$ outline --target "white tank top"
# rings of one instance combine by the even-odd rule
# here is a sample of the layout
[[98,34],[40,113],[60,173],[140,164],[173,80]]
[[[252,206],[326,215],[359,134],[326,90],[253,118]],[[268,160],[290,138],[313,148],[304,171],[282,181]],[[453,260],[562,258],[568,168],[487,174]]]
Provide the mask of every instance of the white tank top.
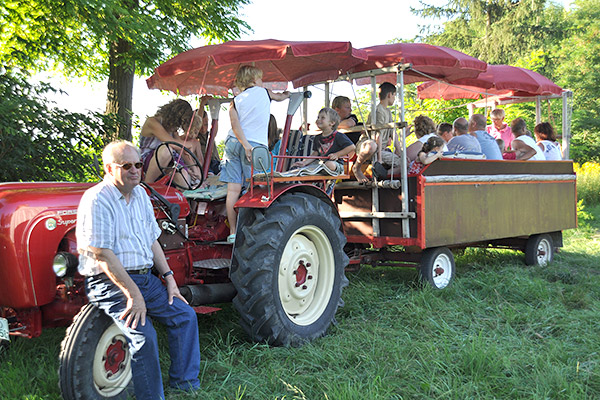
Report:
[[525,134],[518,137],[516,137],[513,141],[514,143],[514,140],[519,140],[521,141],[530,147],[536,150],[536,154],[529,159],[530,160],[544,160],[546,159],[543,152],[537,144],[533,138]]
[[546,158],[546,160],[562,160],[562,155],[561,151],[560,146],[557,142],[553,142],[548,140],[542,140],[537,143],[541,143],[544,147],[543,153]]
[[[268,125],[270,117],[270,98],[268,92],[265,88],[255,86],[246,89],[234,98],[234,102],[242,129],[247,140],[268,146]],[[235,137],[235,135],[231,129],[227,135]]]

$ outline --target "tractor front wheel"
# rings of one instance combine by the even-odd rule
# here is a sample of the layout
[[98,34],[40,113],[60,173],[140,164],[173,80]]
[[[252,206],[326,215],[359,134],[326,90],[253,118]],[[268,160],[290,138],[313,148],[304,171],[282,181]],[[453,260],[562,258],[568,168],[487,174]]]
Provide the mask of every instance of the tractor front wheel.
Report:
[[59,384],[63,398],[67,400],[89,400],[112,399],[116,400],[127,399],[129,394],[133,394],[133,387],[131,367],[131,355],[128,343],[126,338],[114,322],[101,310],[91,304],[86,304],[76,316],[72,324],[68,329],[61,345],[61,350],[59,358]]

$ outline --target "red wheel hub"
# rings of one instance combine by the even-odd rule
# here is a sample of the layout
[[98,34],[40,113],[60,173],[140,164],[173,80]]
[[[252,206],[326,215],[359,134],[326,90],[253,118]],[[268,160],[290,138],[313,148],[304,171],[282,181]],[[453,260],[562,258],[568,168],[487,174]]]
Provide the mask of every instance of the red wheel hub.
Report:
[[434,269],[435,277],[440,276],[444,273],[444,269],[441,267],[437,267]]
[[107,372],[113,375],[119,372],[124,361],[126,357],[126,350],[124,344],[121,340],[117,340],[112,344],[108,348],[105,357],[105,361],[104,365]]
[[300,260],[298,267],[294,273],[296,277],[296,287],[302,285],[306,282],[307,276],[308,271],[305,265],[303,260]]

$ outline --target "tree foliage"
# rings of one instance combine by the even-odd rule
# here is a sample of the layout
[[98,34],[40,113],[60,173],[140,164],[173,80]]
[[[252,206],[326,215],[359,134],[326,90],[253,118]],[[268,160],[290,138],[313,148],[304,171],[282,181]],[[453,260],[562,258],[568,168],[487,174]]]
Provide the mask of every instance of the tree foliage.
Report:
[[97,80],[108,78],[107,112],[120,116],[119,137],[131,139],[131,117],[133,82],[135,74],[148,74],[159,63],[169,56],[188,49],[188,44],[193,37],[205,37],[208,41],[232,39],[238,37],[242,29],[249,28],[238,16],[239,5],[247,4],[249,0],[111,0],[101,1],[79,0],[34,0],[26,1],[6,0],[0,3],[0,63],[11,69],[16,67],[32,72],[59,67],[66,75],[87,77]]
[[412,12],[423,17],[450,19],[440,29],[438,25],[424,27],[422,37],[428,43],[450,47],[459,50],[493,64],[513,64],[522,56],[534,50],[551,46],[562,39],[565,31],[564,9],[546,0],[449,0],[445,5],[438,7],[421,3],[422,9],[412,8]]
[[241,5],[247,4],[250,0],[156,0],[152,1],[126,0],[93,1],[85,0],[38,0],[22,1],[8,0],[0,3],[0,62],[4,65],[18,67],[34,72],[56,67],[73,76],[83,76],[98,80],[106,78],[109,72],[108,57],[111,44],[123,39],[133,46],[119,61],[126,64],[135,62],[137,74],[151,74],[155,66],[172,55],[189,49],[190,40],[194,37],[203,37],[210,41],[235,39],[248,25],[237,16]]
[[0,75],[0,181],[93,181],[98,179],[92,166],[95,154],[99,154],[105,143],[113,139],[115,135],[115,120],[98,113],[80,114],[53,107],[45,98],[45,94],[56,90],[46,84],[31,85],[23,78],[4,73]]

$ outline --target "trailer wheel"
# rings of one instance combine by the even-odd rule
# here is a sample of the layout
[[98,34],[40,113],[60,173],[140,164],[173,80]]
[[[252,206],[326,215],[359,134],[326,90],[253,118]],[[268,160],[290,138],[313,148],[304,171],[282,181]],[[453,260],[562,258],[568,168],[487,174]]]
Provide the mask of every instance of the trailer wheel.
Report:
[[59,384],[62,395],[65,400],[127,399],[128,395],[133,393],[133,387],[131,367],[131,356],[126,338],[114,322],[103,311],[88,303],[75,317],[73,323],[68,329],[61,345],[61,350],[59,358]]
[[341,296],[342,290],[348,283],[343,271],[349,260],[343,250],[346,239],[342,232],[340,219],[330,205],[314,196],[302,193],[285,195],[266,209],[242,209],[240,215],[231,271],[231,279],[238,292],[233,302],[241,316],[241,324],[254,341],[266,341],[272,345],[297,346],[324,335],[334,319],[338,306],[344,305]]
[[430,284],[436,289],[443,289],[450,285],[455,276],[455,262],[451,251],[445,247],[425,249],[420,262],[419,274],[422,281]]
[[547,234],[539,234],[530,236],[527,241],[525,251],[526,265],[545,266],[552,262],[554,253],[554,245],[551,236]]

